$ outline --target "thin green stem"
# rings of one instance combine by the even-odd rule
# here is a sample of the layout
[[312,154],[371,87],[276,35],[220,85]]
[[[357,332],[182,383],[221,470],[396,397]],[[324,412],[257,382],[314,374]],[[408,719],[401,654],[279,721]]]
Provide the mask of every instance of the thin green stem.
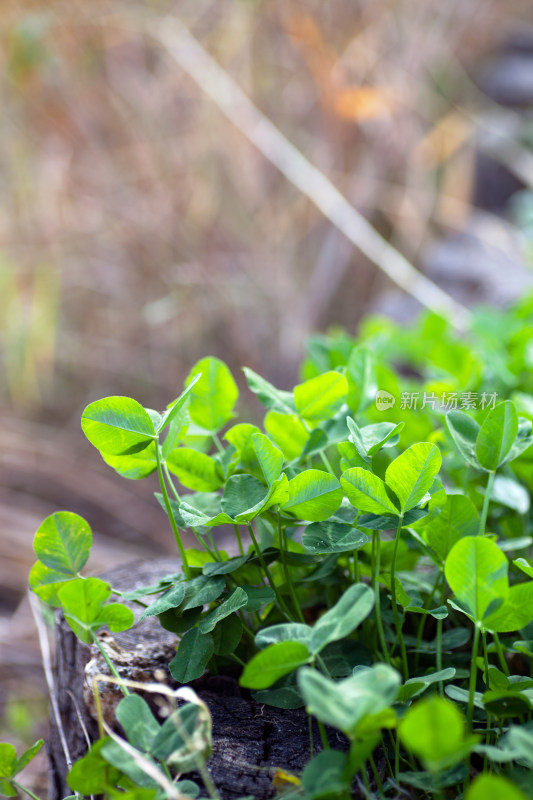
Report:
[[246,621],[246,619],[242,611],[237,611],[237,615],[240,620],[243,627],[243,630],[253,643],[255,640],[255,634],[253,630],[249,626]]
[[[148,604],[144,602],[137,598],[134,598],[130,601],[136,604],[141,606],[145,610],[148,606]],[[122,597],[124,597],[124,593],[114,588],[112,588],[112,593],[117,596]]]
[[[442,639],[443,623],[443,619],[437,619],[437,641],[436,664],[436,668],[437,672],[441,671],[443,663],[442,658]],[[443,696],[444,692],[443,682],[439,680],[438,688],[440,696]]]
[[382,794],[383,790],[383,785],[372,754],[370,754],[368,759],[371,767],[372,772],[378,789]]
[[[204,549],[212,556],[213,560],[222,560],[221,557],[216,558],[217,549],[210,532],[207,535],[213,547],[212,551],[206,543],[204,538],[199,534],[195,527],[189,526],[196,538],[199,545]],[[173,480],[167,465],[165,461],[162,461],[162,466],[166,480],[171,489],[173,495],[176,502],[181,503],[181,499]]]
[[19,782],[13,779],[11,779],[11,781],[12,785],[29,796],[33,800],[40,800],[40,798],[29,789],[20,784]]
[[474,704],[474,696],[476,684],[477,672],[477,661],[479,646],[479,640],[480,630],[477,624],[475,625],[474,632],[474,636],[472,650],[471,667],[469,685],[469,693],[467,711],[467,726],[469,731],[471,731],[472,727]]
[[493,640],[496,647],[497,656],[501,666],[502,670],[508,678],[510,674],[510,671],[506,661],[501,643],[499,637],[497,633],[493,633]]
[[[418,625],[415,658],[415,669],[418,669],[420,657],[420,644],[423,635],[424,629],[427,619],[426,615],[421,615],[421,617]],[[436,593],[441,576],[441,571],[438,571],[436,579],[430,594],[424,604],[424,608],[428,609]]]
[[485,685],[488,690],[489,687],[489,673],[488,671],[489,667],[488,658],[487,639],[485,629],[482,632],[482,640],[484,663],[484,679]]
[[381,613],[379,576],[380,568],[380,544],[378,531],[373,531],[372,538],[372,558],[373,572],[372,579],[375,598],[375,606],[376,626],[381,649],[382,649],[384,658],[390,663],[384,632]]
[[157,470],[161,489],[165,506],[170,523],[178,548],[182,562],[183,571],[187,579],[190,579],[191,573],[186,554],[177,524],[174,517],[166,485],[162,466],[161,449],[160,445],[156,441],[156,454]]
[[479,536],[485,536],[486,523],[491,496],[495,477],[495,471],[491,471],[489,475],[487,482],[481,517],[480,519]]
[[372,798],[371,788],[366,767],[366,761],[362,766],[360,770],[364,785],[366,792],[366,798]]
[[395,537],[391,568],[391,598],[393,615],[399,640],[402,664],[402,668],[404,680],[408,679],[408,669],[407,656],[405,644],[402,634],[402,628],[397,606],[396,595],[395,576],[396,568],[397,554],[401,531],[403,524],[403,514],[399,519]]
[[167,482],[170,487],[175,500],[179,503],[181,502],[180,496],[176,488],[167,465],[166,461],[162,461],[162,465]]
[[386,761],[390,776],[393,777],[394,773],[392,765],[390,761],[388,752],[387,747],[386,748],[384,737],[382,732],[381,739],[382,750]]
[[240,555],[244,557],[244,550],[242,541],[239,529],[239,527],[236,523],[234,526],[235,533],[239,548]]
[[391,736],[393,739],[394,744],[395,760],[395,779],[397,782],[400,770],[400,743],[398,735],[394,738],[391,731]]
[[279,607],[283,614],[287,616],[292,621],[292,616],[281,595],[278,590],[268,566],[265,561],[263,555],[256,538],[251,524],[248,522],[248,529],[257,555],[264,573],[269,584],[275,595]]
[[299,602],[296,593],[290,572],[287,565],[286,556],[287,547],[286,546],[286,535],[281,523],[281,517],[278,513],[278,537],[280,549],[282,565],[292,602],[296,615],[300,621],[305,624],[305,619]]
[[218,561],[223,561],[222,556],[215,542],[213,534],[210,529],[206,534],[206,536],[209,540],[212,549],[208,548],[203,540],[202,543],[207,551]]
[[327,735],[326,731],[325,726],[320,720],[317,720],[317,724],[319,729],[321,739],[324,750],[330,750],[330,744]]
[[328,472],[335,476],[335,473],[331,464],[324,451],[320,451],[320,456],[322,461]]
[[315,657],[316,662],[320,668],[320,669],[323,673],[325,675],[330,678],[331,678],[331,674],[326,665],[322,657],[318,654]]
[[[482,638],[484,662],[484,667],[485,685],[488,690],[489,688],[489,667],[488,656],[487,637],[484,629],[482,633]],[[488,745],[490,742],[491,715],[487,712],[485,744]],[[483,769],[486,770],[488,761],[487,754],[484,755],[484,764]]]
[[212,437],[213,441],[219,453],[224,453],[224,448],[217,434],[213,432]]
[[127,697],[130,693],[127,687],[122,682],[122,678],[96,634],[91,630],[91,637],[105,661],[112,675],[118,679],[118,684],[121,691]]
[[352,562],[353,568],[353,580],[356,584],[360,582],[360,575],[358,555],[358,551],[354,549],[353,554],[353,558]]

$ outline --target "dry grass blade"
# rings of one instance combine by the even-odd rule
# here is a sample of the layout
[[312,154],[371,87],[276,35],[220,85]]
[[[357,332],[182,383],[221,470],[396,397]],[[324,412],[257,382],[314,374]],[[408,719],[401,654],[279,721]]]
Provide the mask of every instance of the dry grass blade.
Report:
[[134,748],[126,741],[119,736],[103,721],[103,727],[108,736],[121,747],[147,775],[157,782],[166,793],[166,797],[170,800],[188,800],[187,796],[182,794],[163,773],[157,767]]
[[66,762],[69,770],[72,768],[72,759],[70,754],[64,729],[62,723],[57,696],[56,685],[54,680],[51,662],[51,655],[47,630],[46,625],[41,612],[38,599],[30,592],[28,592],[29,600],[37,629],[42,657],[43,668],[48,688],[52,711],[59,735]]
[[[102,674],[98,674],[93,677],[92,684],[98,715],[98,723],[102,736],[104,731],[124,750],[147,775],[155,780],[167,793],[168,800],[186,800],[185,796],[170,782],[164,773],[159,770],[157,766],[147,759],[127,742],[116,734],[103,718],[99,686],[100,682],[111,683],[126,687],[166,696],[174,700],[179,699],[199,706],[202,712],[210,720],[210,714],[207,706],[190,687],[184,686],[174,691],[164,684],[154,683],[145,683]],[[221,800],[211,779],[200,752],[198,758],[197,768],[201,775],[210,796],[214,800]],[[195,745],[188,735],[186,730],[180,726],[180,733],[190,746],[192,750],[196,749]]]
[[179,21],[167,18],[160,22],[147,24],[146,29],[151,36],[165,46],[172,57],[216,104],[220,109],[259,150],[295,186],[311,200],[322,212],[360,251],[402,289],[428,308],[449,314],[456,325],[462,328],[468,321],[470,312],[420,272],[397,250],[388,243],[375,229],[348,201],[324,174],[310,162],[249,99],[236,83]]

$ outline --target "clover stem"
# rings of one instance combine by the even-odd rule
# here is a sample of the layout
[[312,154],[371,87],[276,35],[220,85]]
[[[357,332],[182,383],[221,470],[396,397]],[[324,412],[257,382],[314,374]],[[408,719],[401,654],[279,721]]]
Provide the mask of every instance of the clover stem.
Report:
[[[221,561],[222,559],[215,544],[211,533],[206,534],[213,548],[214,552],[208,547],[204,539],[202,538],[194,527],[190,526],[190,530],[192,530],[197,540],[198,544],[210,554],[213,558],[215,560]],[[168,484],[177,503],[181,502],[180,496],[176,489],[166,462],[163,461],[162,466]]]
[[385,742],[383,733],[382,731],[381,737],[381,741],[382,749],[386,762],[391,777],[394,776],[394,773],[392,765],[390,761],[390,760]]
[[325,452],[321,451],[320,454],[321,459],[328,472],[335,476],[335,473],[331,464],[329,460],[325,454]]
[[219,452],[220,453],[224,453],[224,448],[217,434],[213,432],[212,437],[213,441]]
[[381,614],[379,578],[380,566],[380,552],[379,531],[373,531],[372,538],[372,580],[375,598],[376,627],[381,648],[385,659],[390,663],[385,638]]
[[327,735],[326,731],[325,726],[320,720],[317,720],[319,730],[322,743],[324,750],[330,750],[330,744]]
[[[442,639],[443,619],[441,618],[437,620],[437,641],[436,664],[436,668],[437,672],[442,671]],[[439,680],[438,687],[439,693],[442,697],[444,692],[443,682]]]
[[366,761],[360,769],[361,774],[366,792],[366,797],[368,798],[372,797],[371,788],[366,767]]
[[186,554],[180,534],[179,529],[174,518],[162,467],[161,450],[159,443],[156,443],[156,459],[158,476],[161,489],[167,514],[182,561],[183,571],[187,579],[190,579],[191,573]]
[[174,496],[175,500],[179,503],[182,501],[179,494],[172,479],[168,466],[165,461],[162,464],[165,476],[168,483]]
[[390,735],[393,740],[395,761],[394,772],[395,779],[398,780],[398,776],[400,771],[400,742],[398,734],[394,739],[391,731]]
[[309,736],[310,746],[310,757],[311,759],[314,755],[314,739],[313,735],[312,716],[310,715],[309,714],[308,719]]
[[15,787],[29,796],[33,800],[40,800],[40,798],[29,789],[25,787],[13,779],[10,780],[11,784]]
[[492,633],[493,639],[496,648],[497,656],[503,671],[506,676],[510,676],[510,671],[505,658],[499,637],[497,633]]
[[479,640],[480,630],[478,625],[476,623],[474,630],[474,636],[472,650],[471,666],[469,686],[469,693],[467,711],[467,727],[470,732],[472,728],[474,702],[474,696],[476,684],[477,670],[477,659],[479,647]]
[[244,550],[241,537],[240,535],[239,528],[237,524],[234,524],[234,528],[239,548],[240,555],[244,557]]
[[396,568],[397,554],[401,531],[403,523],[403,514],[399,519],[394,542],[394,546],[391,567],[391,596],[392,610],[400,646],[402,664],[402,668],[404,680],[408,679],[408,670],[407,655],[405,645],[402,634],[402,627],[398,612],[396,596],[395,576]]
[[376,782],[377,787],[380,793],[383,793],[383,785],[372,754],[370,754],[368,759],[370,764],[373,775]]
[[[416,643],[415,664],[415,669],[418,669],[420,654],[420,644],[423,635],[425,624],[427,620],[426,615],[422,615],[418,626]],[[443,574],[438,570],[436,579],[431,592],[424,604],[424,608],[428,609],[437,590],[439,582]]]
[[327,667],[322,657],[318,654],[316,654],[315,658],[316,662],[326,677],[330,678],[332,677],[330,672]]
[[487,639],[485,629],[482,632],[482,640],[484,661],[485,685],[488,690],[489,686],[489,675],[488,670],[489,666],[488,662],[488,658]]
[[[484,665],[485,685],[488,690],[489,688],[489,673],[488,652],[486,631],[484,629],[482,632],[483,653],[484,659]],[[485,744],[489,744],[490,739],[491,719],[491,715],[487,712]],[[487,756],[485,753],[484,760],[484,770],[487,766]]]
[[278,536],[282,563],[285,577],[296,615],[300,621],[305,624],[305,620],[296,593],[290,572],[287,565],[286,556],[286,537],[284,528],[282,527],[280,514],[278,514]]
[[105,661],[112,675],[118,679],[118,684],[120,689],[125,696],[128,696],[130,693],[126,686],[122,682],[122,678],[96,634],[92,631],[90,631],[91,637]]
[[352,564],[353,572],[353,579],[354,583],[360,583],[360,576],[358,556],[358,551],[354,549],[353,554]]
[[269,584],[275,595],[279,607],[283,614],[287,616],[289,620],[292,619],[290,612],[279,592],[264,558],[254,533],[251,523],[246,523],[257,555],[264,573]]
[[489,505],[493,487],[495,476],[495,471],[491,471],[489,475],[487,482],[481,517],[480,520],[479,534],[477,535],[484,536],[485,534],[486,522],[487,518]]

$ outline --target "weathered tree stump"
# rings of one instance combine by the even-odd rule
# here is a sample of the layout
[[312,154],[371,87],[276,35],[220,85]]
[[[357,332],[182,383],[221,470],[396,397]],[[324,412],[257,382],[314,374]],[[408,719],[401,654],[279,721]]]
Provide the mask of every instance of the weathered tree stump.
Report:
[[[209,707],[213,722],[213,754],[208,763],[208,770],[223,800],[252,795],[258,800],[271,797],[277,792],[272,781],[277,768],[299,774],[310,757],[309,727],[307,714],[302,710],[281,710],[251,701],[231,677],[206,676],[191,685]],[[108,672],[97,656],[97,649],[80,643],[62,618],[59,622],[55,674],[61,723],[71,759],[75,761],[87,751],[88,739],[93,742],[98,736],[87,672]],[[176,686],[169,673],[167,665],[174,655],[177,637],[161,628],[156,618],[148,618],[129,631],[114,635],[107,645],[115,650],[114,660],[123,677],[143,682],[154,682],[158,670],[164,670],[169,686]],[[106,573],[103,577],[121,591],[155,583],[163,576],[177,572],[179,568],[178,561],[170,559],[160,559],[155,561],[131,564]],[[68,768],[58,726],[53,718],[49,747],[50,773],[49,800],[60,800],[71,793],[66,780]],[[109,690],[103,697],[103,711],[111,723],[113,705],[123,696],[109,684]],[[329,734],[332,746],[344,749],[347,741],[332,729]],[[314,743],[320,742],[319,731],[314,729]]]

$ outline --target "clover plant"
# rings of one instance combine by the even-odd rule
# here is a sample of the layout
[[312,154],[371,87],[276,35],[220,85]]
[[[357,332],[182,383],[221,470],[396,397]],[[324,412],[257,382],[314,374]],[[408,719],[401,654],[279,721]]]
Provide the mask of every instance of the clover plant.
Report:
[[[164,628],[176,634],[176,653],[168,668],[177,684],[187,684],[208,671],[236,675],[244,692],[260,703],[287,709],[305,708],[318,722],[321,740],[309,742],[309,761],[303,773],[282,781],[286,798],[349,798],[354,791],[391,798],[406,790],[412,797],[523,798],[532,795],[533,739],[533,564],[519,552],[532,546],[529,493],[532,488],[533,388],[522,324],[532,304],[514,309],[504,343],[495,344],[488,318],[479,312],[467,343],[456,338],[446,321],[429,314],[409,332],[375,319],[365,321],[359,342],[339,332],[311,339],[300,382],[290,391],[279,389],[250,369],[243,370],[248,387],[265,409],[260,426],[237,417],[238,385],[226,365],[216,358],[203,358],[189,373],[182,393],[160,413],[124,396],[91,402],[82,415],[82,431],[110,467],[128,480],[157,479],[157,498],[169,521],[180,554],[175,572],[154,585],[122,594],[101,579],[83,576],[91,545],[90,525],[75,514],[60,511],[43,522],[34,539],[37,562],[30,574],[30,588],[45,602],[60,609],[79,639],[98,647],[125,695],[116,712],[125,740],[108,729],[71,771],[68,780],[75,794],[130,798],[196,797],[199,788],[183,775],[210,756],[209,722],[199,701],[180,706],[162,725],[120,677],[98,635],[102,628],[120,632],[135,623],[126,599],[137,605],[141,618],[156,615]],[[235,536],[230,553],[221,549],[217,529],[223,526]],[[442,398],[413,407],[400,399],[408,393]],[[327,727],[341,732],[345,745],[332,748]],[[204,792],[218,796],[204,767]],[[4,767],[0,791],[15,785]],[[393,398],[388,407],[379,407],[380,391]],[[469,396],[459,404],[449,402],[452,394]],[[492,400],[475,407],[473,394]]]

